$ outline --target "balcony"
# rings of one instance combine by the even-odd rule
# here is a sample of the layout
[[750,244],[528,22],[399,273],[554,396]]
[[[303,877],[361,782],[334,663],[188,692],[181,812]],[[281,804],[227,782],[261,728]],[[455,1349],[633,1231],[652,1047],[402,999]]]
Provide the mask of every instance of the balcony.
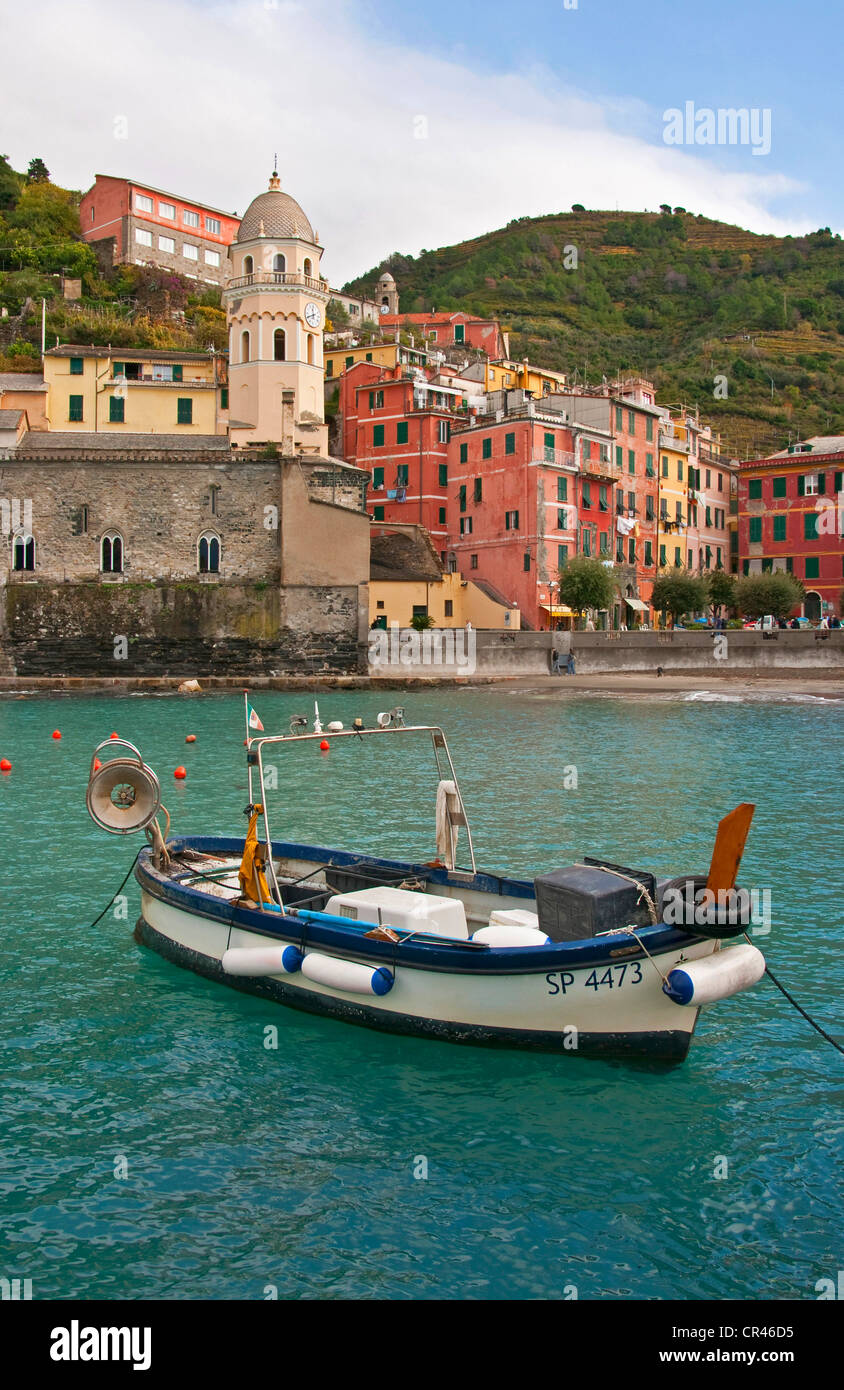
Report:
[[530,466],[539,466],[543,465],[570,468],[575,468],[575,456],[573,452],[546,447],[531,457]]
[[662,430],[658,430],[658,444],[660,448],[664,448],[688,454],[689,450],[689,442],[688,438],[683,438]]
[[604,480],[617,480],[622,474],[622,469],[614,462],[608,458],[604,460],[591,458],[581,460],[581,472],[584,476]]
[[226,289],[239,289],[251,287],[303,287],[312,291],[329,293],[329,281],[292,272],[259,271],[252,274],[231,279],[226,284]]

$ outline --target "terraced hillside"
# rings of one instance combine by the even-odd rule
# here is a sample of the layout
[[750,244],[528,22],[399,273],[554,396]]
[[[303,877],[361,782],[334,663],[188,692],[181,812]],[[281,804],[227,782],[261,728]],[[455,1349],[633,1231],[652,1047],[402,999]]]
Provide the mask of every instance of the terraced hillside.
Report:
[[655,380],[661,402],[695,406],[722,432],[723,442],[733,456],[748,457],[811,434],[844,433],[844,243],[825,229],[800,237],[763,236],[680,210],[652,214],[577,211],[518,220],[478,238],[411,257],[396,253],[345,287],[351,292],[371,291],[382,269],[390,269],[398,283],[402,311],[462,309],[499,317],[510,332],[511,353],[568,372],[573,379],[594,384],[633,371]]

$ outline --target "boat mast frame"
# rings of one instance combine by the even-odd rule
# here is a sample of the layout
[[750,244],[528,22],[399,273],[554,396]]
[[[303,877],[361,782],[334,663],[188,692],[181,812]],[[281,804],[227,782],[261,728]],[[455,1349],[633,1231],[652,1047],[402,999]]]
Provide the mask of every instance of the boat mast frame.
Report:
[[[444,732],[439,726],[409,726],[399,725],[366,729],[351,728],[335,732],[327,731],[303,734],[247,736],[247,748],[251,802],[252,769],[256,764],[260,783],[262,813],[268,850],[268,867],[278,902],[282,902],[281,893],[276,874],[272,849],[272,835],[269,822],[264,778],[263,751],[266,746],[281,745],[348,738],[365,738],[375,736],[394,736],[430,733],[439,781],[443,780],[443,761],[447,764],[449,778],[454,784],[467,837],[472,877],[477,873],[471,830],[459,784]],[[467,872],[455,867],[454,872]]]

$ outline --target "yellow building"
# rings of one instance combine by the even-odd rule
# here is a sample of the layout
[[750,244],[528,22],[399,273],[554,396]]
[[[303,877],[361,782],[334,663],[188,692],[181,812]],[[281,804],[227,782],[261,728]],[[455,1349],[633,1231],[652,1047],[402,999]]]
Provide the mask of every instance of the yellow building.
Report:
[[520,626],[520,610],[500,603],[486,594],[473,582],[464,580],[459,573],[444,572],[439,579],[431,580],[370,580],[370,625],[388,628],[394,623],[404,628],[411,627],[413,616],[428,615],[436,628],[464,628],[469,622],[474,629],[501,629],[518,630]]
[[688,474],[689,440],[685,424],[667,419],[660,422],[658,437],[659,455],[656,553],[658,568],[680,565],[685,566],[687,561],[685,540],[688,522]]
[[563,373],[531,365],[527,360],[520,362],[508,359],[499,359],[493,362],[483,361],[465,369],[464,375],[482,383],[484,391],[508,389],[523,389],[539,397],[563,390],[566,386],[567,376]]
[[392,369],[400,365],[410,368],[424,368],[427,363],[427,353],[400,343],[391,342],[353,347],[324,348],[326,380],[340,376],[344,371],[362,361],[370,362],[377,366]]
[[209,435],[226,433],[228,418],[228,399],[224,358],[211,354],[69,345],[48,349],[44,356],[44,378],[47,385],[47,427],[54,432],[68,431],[174,435],[187,434]]

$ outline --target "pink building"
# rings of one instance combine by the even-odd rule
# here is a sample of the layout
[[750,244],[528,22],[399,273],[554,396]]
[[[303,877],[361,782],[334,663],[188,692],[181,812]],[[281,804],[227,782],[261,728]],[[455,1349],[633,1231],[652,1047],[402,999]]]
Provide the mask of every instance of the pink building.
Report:
[[490,359],[506,357],[508,353],[508,335],[502,331],[498,320],[481,318],[462,311],[401,314],[381,313],[380,323],[383,330],[401,330],[421,334],[431,346],[445,349],[455,347],[471,347],[484,351]]

